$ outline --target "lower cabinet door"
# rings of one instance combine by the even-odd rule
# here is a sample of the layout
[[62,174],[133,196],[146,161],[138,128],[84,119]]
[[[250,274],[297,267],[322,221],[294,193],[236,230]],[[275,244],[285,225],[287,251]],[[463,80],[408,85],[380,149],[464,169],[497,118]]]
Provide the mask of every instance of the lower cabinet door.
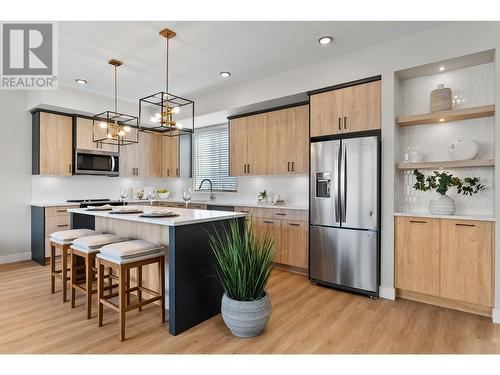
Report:
[[308,222],[282,220],[282,252],[281,263],[292,266],[306,269],[308,266]]
[[396,273],[395,282],[396,288],[417,292],[430,295],[439,296],[440,290],[439,286],[440,280],[440,234],[439,219],[435,219],[415,217],[397,217],[395,228],[395,244],[396,252],[395,267]]
[[281,220],[262,218],[252,218],[251,222],[258,235],[262,235],[265,231],[269,231],[269,233],[273,236],[275,243],[275,254],[272,260],[276,263],[282,263],[283,254],[282,251],[282,245],[281,224]]
[[442,297],[485,306],[492,306],[492,223],[480,221],[446,220],[442,219],[440,224],[441,232],[441,293]]

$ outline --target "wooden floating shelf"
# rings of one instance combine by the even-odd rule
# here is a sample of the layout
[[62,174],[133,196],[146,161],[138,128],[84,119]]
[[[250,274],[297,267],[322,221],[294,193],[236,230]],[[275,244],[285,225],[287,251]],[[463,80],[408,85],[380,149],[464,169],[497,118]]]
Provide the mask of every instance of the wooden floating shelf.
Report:
[[457,121],[480,118],[489,117],[493,116],[495,113],[495,105],[488,105],[486,106],[475,107],[460,109],[456,110],[422,114],[418,115],[397,118],[396,123],[401,127],[430,124],[439,124],[448,122]]
[[415,163],[396,163],[396,169],[401,170],[426,169],[448,169],[457,168],[480,167],[492,167],[496,164],[494,159],[476,159],[472,160],[452,161],[421,162]]

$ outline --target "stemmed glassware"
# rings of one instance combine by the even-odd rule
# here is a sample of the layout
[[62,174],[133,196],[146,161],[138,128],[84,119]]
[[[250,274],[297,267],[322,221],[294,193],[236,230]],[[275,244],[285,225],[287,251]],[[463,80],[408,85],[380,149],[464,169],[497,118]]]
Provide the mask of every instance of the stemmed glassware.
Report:
[[128,189],[126,188],[121,188],[120,195],[120,196],[123,202],[127,197],[128,195]]
[[182,196],[183,200],[185,201],[186,207],[186,208],[188,207],[188,203],[191,199],[191,195],[192,191],[191,188],[187,188],[189,189],[184,190]]
[[153,206],[153,200],[156,196],[156,188],[153,187],[153,188],[148,191],[147,198],[150,201],[150,205]]

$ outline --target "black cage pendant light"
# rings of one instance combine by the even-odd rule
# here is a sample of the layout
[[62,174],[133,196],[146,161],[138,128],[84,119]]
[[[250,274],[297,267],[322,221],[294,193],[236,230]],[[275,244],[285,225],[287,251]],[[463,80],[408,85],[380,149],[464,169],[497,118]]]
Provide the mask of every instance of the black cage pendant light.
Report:
[[154,133],[172,137],[194,132],[194,101],[169,93],[169,41],[176,36],[175,32],[168,29],[164,29],[159,33],[166,41],[166,58],[165,81],[165,90],[145,97],[139,100],[139,130],[145,132]]
[[117,68],[123,64],[120,60],[112,59],[107,62],[114,67],[114,111],[106,111],[98,114],[93,117],[93,141],[97,143],[124,146],[129,144],[138,143],[138,117],[117,112]]

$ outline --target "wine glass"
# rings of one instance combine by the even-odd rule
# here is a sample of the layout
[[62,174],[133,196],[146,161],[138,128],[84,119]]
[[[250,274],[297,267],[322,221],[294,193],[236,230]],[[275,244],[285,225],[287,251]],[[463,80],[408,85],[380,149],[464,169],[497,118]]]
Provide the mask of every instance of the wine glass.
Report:
[[128,189],[124,188],[122,188],[121,187],[120,196],[123,202],[127,197],[128,195]]
[[153,187],[153,188],[148,191],[147,198],[150,201],[150,205],[153,206],[153,200],[156,196],[156,188]]
[[188,203],[191,199],[191,192],[192,192],[191,188],[187,188],[189,189],[183,191],[182,197],[185,202],[186,206],[186,208],[188,207]]

